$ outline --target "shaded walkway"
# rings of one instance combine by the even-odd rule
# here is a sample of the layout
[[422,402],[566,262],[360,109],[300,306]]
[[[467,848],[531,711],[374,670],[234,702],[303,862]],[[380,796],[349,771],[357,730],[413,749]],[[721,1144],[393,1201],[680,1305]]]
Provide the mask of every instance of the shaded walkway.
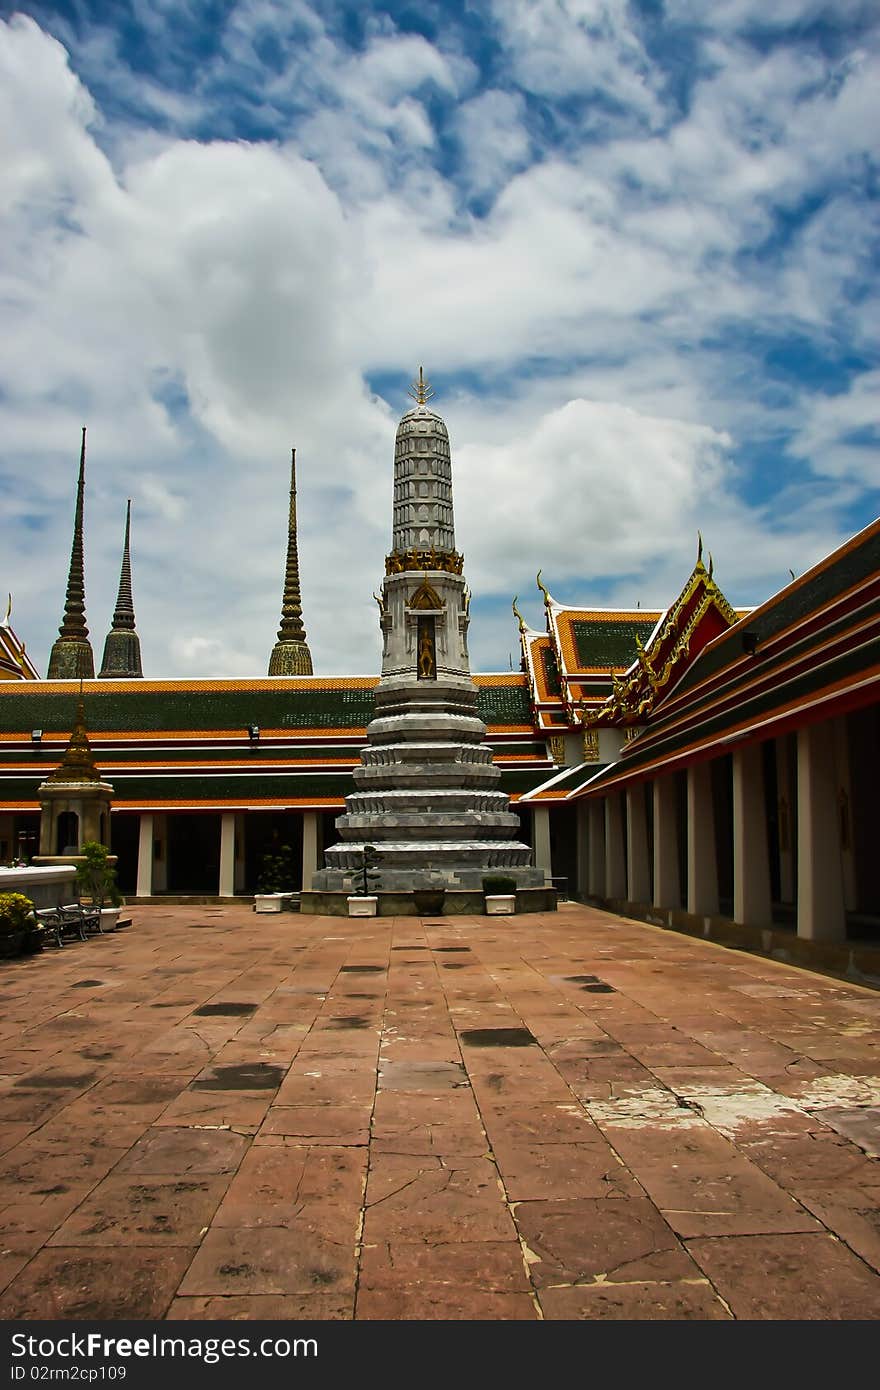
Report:
[[0,967],[0,1317],[478,1318],[875,1318],[880,1309],[880,994],[569,904],[546,918],[347,921],[291,915],[257,917],[245,907],[136,907],[131,930]]

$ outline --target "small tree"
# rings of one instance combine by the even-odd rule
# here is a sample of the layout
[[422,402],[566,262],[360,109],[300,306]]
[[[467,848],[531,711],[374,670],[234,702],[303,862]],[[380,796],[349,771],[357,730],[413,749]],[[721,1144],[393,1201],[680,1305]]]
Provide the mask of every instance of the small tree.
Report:
[[80,893],[88,896],[96,907],[103,908],[107,902],[116,908],[124,902],[117,886],[116,869],[109,864],[109,849],[98,842],[89,841],[83,844],[81,852],[83,861],[77,865],[76,880]]
[[257,891],[262,894],[290,891],[295,880],[294,858],[292,848],[286,844],[281,844],[272,851],[265,853],[261,860]]
[[363,847],[362,854],[361,879],[362,896],[368,896],[376,892],[381,881],[380,864],[380,854],[374,846],[368,844]]

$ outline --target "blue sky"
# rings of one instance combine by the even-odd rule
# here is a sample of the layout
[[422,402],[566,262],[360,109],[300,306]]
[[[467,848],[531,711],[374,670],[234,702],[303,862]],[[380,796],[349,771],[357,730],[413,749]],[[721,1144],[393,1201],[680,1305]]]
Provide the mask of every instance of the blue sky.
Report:
[[541,625],[536,569],[561,601],[665,606],[688,577],[700,528],[731,601],[759,602],[878,514],[877,130],[880,126],[880,12],[860,0],[523,0],[381,5],[264,0],[77,0],[0,10],[1,289],[6,327],[0,349],[4,587],[14,592],[13,622],[42,672],[61,616],[81,423],[88,423],[87,615],[98,657],[114,603],[126,497],[133,497],[133,591],[148,675],[263,675],[279,617],[290,444],[297,445],[304,616],[318,671],[375,671],[379,650],[372,599],[390,537],[393,434],[413,372],[424,362],[453,443],[457,538],[474,595],[471,653],[476,669],[505,669],[517,643],[510,598]]

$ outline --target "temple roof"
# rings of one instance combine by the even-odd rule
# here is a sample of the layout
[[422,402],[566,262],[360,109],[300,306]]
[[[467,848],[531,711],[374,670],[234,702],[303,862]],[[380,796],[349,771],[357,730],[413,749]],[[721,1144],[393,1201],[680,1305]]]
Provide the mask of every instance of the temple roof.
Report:
[[702,557],[701,539],[696,564],[677,599],[659,619],[646,641],[639,636],[635,637],[636,655],[620,680],[615,679],[612,694],[598,707],[584,717],[587,724],[627,725],[643,722],[655,707],[666,688],[681,679],[688,667],[708,643],[739,621],[749,610],[733,610],[714,579],[711,557],[707,568]]
[[19,639],[10,623],[12,604],[12,597],[10,593],[6,615],[0,626],[0,681],[31,681],[39,679],[38,673],[27,655],[24,642]]
[[[277,806],[341,808],[366,737],[378,677],[293,677],[247,681],[97,681],[86,684],[92,752],[101,777],[111,778],[116,791],[114,813],[147,809],[265,809]],[[38,785],[58,762],[69,738],[71,703],[79,682],[16,682],[0,693],[0,810],[36,810]],[[502,772],[502,787],[513,799],[545,779],[553,769],[543,739],[534,735],[526,680],[518,673],[493,673],[475,677],[479,693],[479,710]],[[39,742],[30,736],[36,726],[43,730]]]
[[622,760],[599,774],[582,793],[599,792],[727,752],[742,742],[780,736],[814,720],[830,718],[877,702],[880,691],[880,519],[759,607],[736,615],[739,619],[695,652],[682,674],[667,683],[648,715],[644,727],[624,745]]

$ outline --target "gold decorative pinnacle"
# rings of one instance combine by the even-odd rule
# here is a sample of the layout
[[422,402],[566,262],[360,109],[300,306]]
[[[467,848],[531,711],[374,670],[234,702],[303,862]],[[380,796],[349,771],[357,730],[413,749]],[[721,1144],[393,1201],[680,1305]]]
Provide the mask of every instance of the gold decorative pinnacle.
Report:
[[517,619],[519,626],[519,630],[521,634],[525,632],[527,626],[524,618],[518,607],[518,595],[515,595],[512,604],[512,608],[514,615]]
[[697,563],[697,567],[702,566],[703,554],[703,539],[700,531],[698,529],[698,544]]
[[426,404],[435,394],[434,390],[430,383],[425,379],[422,366],[420,366],[417,380],[414,380],[408,389],[408,394],[420,405]]

